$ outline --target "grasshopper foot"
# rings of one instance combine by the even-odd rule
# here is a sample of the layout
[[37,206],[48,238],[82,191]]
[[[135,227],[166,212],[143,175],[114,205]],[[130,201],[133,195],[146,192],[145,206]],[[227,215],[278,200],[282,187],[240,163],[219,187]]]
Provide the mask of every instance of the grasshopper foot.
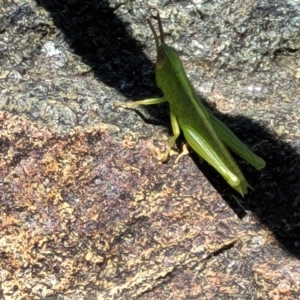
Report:
[[175,164],[177,164],[182,157],[189,154],[188,146],[189,145],[185,143],[183,146],[182,151],[178,156],[175,161]]

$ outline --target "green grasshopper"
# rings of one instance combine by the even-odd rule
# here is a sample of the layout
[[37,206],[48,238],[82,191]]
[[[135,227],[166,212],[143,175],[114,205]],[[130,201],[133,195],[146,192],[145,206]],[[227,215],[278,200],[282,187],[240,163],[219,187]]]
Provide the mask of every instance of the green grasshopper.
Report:
[[265,165],[265,161],[256,155],[240,141],[234,133],[222,122],[214,116],[211,110],[205,107],[197,95],[186,74],[181,60],[178,55],[175,49],[165,44],[163,28],[159,14],[157,14],[158,23],[160,35],[160,42],[152,23],[147,19],[155,40],[157,52],[157,58],[155,68],[156,80],[158,87],[163,91],[163,97],[147,99],[138,101],[128,104],[124,104],[116,103],[119,106],[130,108],[140,105],[151,105],[169,101],[171,124],[174,135],[169,140],[167,148],[162,160],[167,161],[171,148],[180,134],[181,129],[188,144],[196,153],[214,167],[223,177],[227,181],[229,185],[242,195],[246,194],[249,185],[240,169],[232,157],[227,148],[228,148],[245,160],[258,170],[262,169]]

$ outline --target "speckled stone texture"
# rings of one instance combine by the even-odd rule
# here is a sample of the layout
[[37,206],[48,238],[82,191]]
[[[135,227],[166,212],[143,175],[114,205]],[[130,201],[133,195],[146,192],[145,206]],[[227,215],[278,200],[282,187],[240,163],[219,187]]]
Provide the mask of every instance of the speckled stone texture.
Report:
[[[219,1],[116,1],[0,0],[0,300],[41,299],[87,300],[106,299],[256,299],[289,300],[300,299],[300,83],[300,4],[299,0]],[[213,169],[192,153],[175,162],[184,142],[183,138],[179,140],[168,162],[164,164],[159,160],[170,134],[168,106],[164,105],[127,110],[113,106],[116,101],[130,101],[160,95],[154,77],[155,44],[145,18],[156,16],[156,8],[160,11],[167,42],[177,49],[190,79],[202,99],[249,147],[266,160],[266,168],[258,172],[241,160],[237,160],[253,189],[244,199],[236,194]]]

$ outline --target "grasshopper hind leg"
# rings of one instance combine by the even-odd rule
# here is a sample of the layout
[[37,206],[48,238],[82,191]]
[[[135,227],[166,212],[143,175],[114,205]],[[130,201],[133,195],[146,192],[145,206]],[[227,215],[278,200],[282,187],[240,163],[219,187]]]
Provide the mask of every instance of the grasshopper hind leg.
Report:
[[[187,125],[183,125],[182,128],[185,137],[188,143],[199,156],[200,156],[216,169],[220,173],[230,186],[231,186],[238,192],[242,195],[245,195],[247,192],[248,184],[240,169],[233,160],[225,162],[223,158],[219,155],[217,153],[211,145],[196,131],[191,127]],[[227,159],[231,157],[229,153]]]

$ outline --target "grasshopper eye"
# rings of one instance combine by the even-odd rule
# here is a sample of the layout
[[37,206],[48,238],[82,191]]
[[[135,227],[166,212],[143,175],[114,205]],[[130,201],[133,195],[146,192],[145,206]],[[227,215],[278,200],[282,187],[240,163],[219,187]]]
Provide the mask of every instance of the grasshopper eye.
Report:
[[156,67],[159,69],[163,67],[165,63],[166,59],[166,54],[164,49],[160,48],[158,52],[158,54],[156,62]]

